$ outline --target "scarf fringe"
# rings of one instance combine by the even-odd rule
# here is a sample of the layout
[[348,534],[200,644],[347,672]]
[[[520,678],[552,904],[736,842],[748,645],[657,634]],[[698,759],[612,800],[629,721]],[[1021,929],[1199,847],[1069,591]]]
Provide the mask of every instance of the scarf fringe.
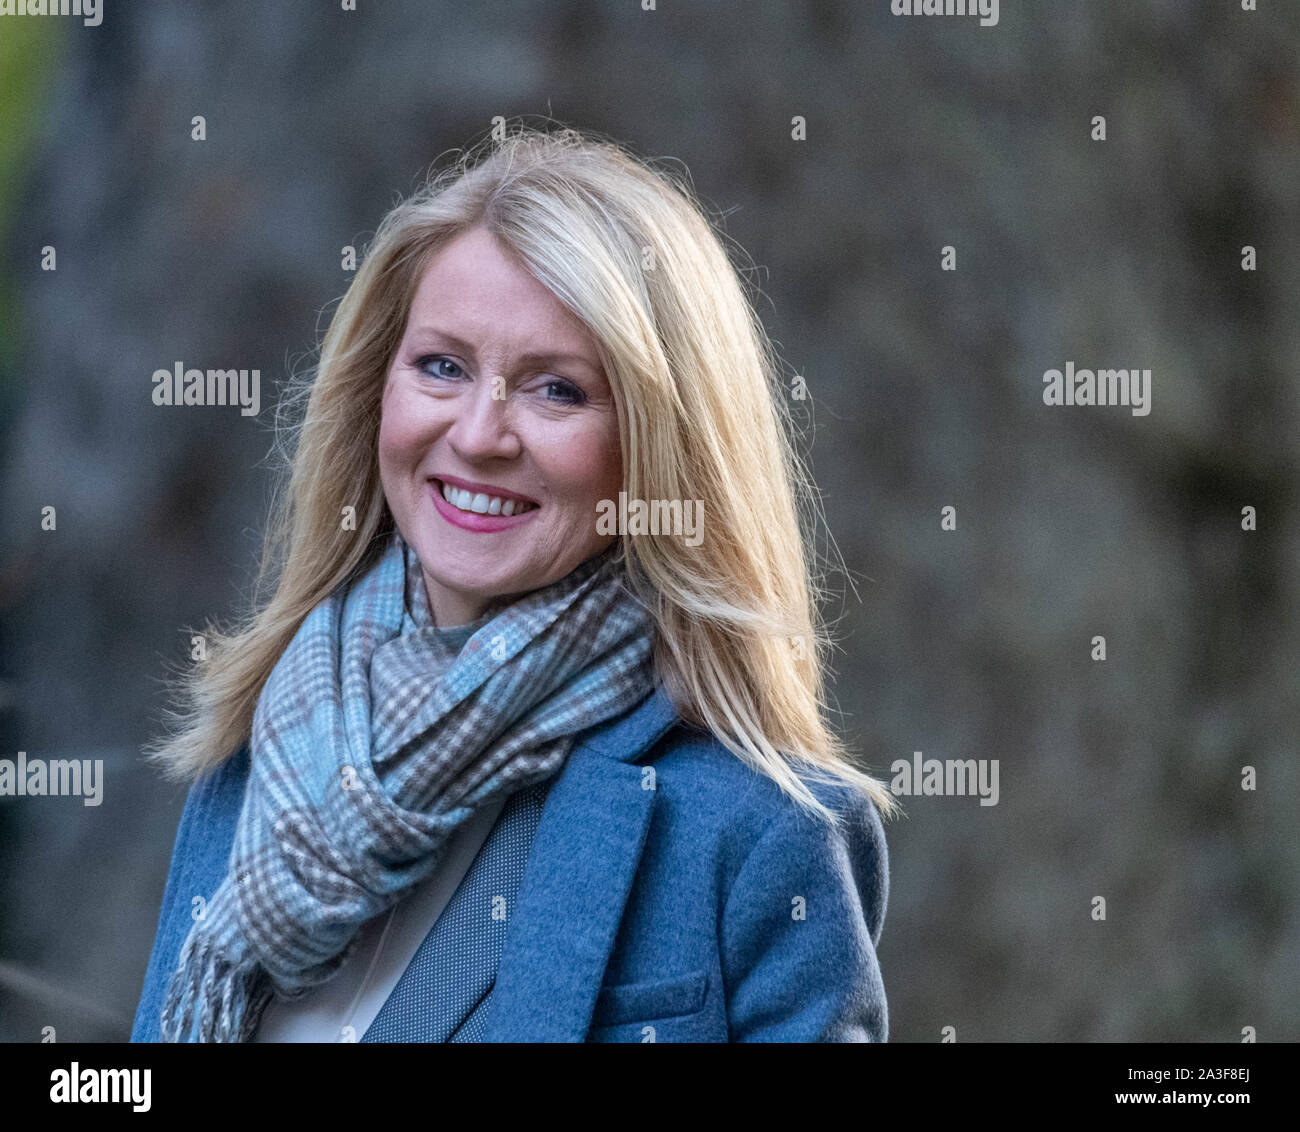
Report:
[[250,1041],[257,1028],[263,1010],[274,994],[264,970],[256,964],[241,964],[224,955],[213,942],[198,932],[194,932],[182,948],[179,964],[170,981],[165,999],[166,1004],[161,1021],[161,1040],[165,1042],[215,1042],[238,1043]]

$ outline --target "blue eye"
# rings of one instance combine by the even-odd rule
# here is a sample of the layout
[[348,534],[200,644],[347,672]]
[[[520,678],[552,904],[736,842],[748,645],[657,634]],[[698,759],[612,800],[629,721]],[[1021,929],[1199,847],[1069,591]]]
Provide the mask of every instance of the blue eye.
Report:
[[[439,355],[428,355],[416,359],[415,365],[419,371],[435,379],[457,380],[467,376],[463,368],[447,356]],[[543,388],[546,393],[545,400],[551,403],[566,405],[581,405],[588,400],[586,393],[573,382],[562,378],[555,377],[545,382]]]
[[[463,375],[463,371],[458,364],[443,356],[434,355],[420,358],[416,361],[417,368],[431,376],[438,377],[454,378]],[[440,367],[450,367],[456,373],[449,373]]]
[[586,394],[578,387],[571,382],[563,379],[554,379],[546,383],[545,387],[548,391],[552,389],[558,389],[562,392],[559,398],[548,397],[547,400],[559,400],[564,404],[576,405],[584,403],[587,399]]

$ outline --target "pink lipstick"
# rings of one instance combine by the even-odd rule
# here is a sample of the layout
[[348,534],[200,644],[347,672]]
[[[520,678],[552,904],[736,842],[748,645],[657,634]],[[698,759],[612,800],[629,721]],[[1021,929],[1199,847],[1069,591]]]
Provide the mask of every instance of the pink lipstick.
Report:
[[[479,533],[493,533],[509,529],[529,520],[541,507],[525,496],[489,485],[480,484],[448,476],[444,479],[435,478],[430,481],[430,493],[435,508],[446,521],[462,529]],[[444,482],[451,487],[470,492],[533,505],[525,511],[508,516],[464,511],[447,501],[442,495]]]

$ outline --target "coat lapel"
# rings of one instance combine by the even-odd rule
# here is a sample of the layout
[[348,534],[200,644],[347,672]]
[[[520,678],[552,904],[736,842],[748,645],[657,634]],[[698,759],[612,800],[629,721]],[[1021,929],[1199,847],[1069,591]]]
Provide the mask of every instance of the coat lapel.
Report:
[[548,785],[544,783],[513,794],[453,896],[420,945],[409,964],[361,1040],[365,1042],[447,1042],[491,989],[508,923],[495,920],[494,905],[501,900],[513,911],[529,846],[543,810]]
[[637,708],[579,738],[560,776],[554,781],[541,816],[498,967],[485,1042],[580,1042],[584,1039],[649,829],[656,791],[643,786],[643,768],[632,763],[679,720],[671,704],[658,687]]

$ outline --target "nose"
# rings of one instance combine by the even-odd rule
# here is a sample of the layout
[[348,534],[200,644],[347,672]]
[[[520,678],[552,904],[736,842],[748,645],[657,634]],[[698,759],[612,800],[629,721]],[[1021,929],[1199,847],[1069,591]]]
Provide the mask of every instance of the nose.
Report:
[[[520,454],[522,445],[511,423],[506,381],[482,375],[455,403],[455,417],[447,433],[448,441],[459,456],[468,461],[512,458]],[[494,389],[501,391],[503,395],[493,397]]]

